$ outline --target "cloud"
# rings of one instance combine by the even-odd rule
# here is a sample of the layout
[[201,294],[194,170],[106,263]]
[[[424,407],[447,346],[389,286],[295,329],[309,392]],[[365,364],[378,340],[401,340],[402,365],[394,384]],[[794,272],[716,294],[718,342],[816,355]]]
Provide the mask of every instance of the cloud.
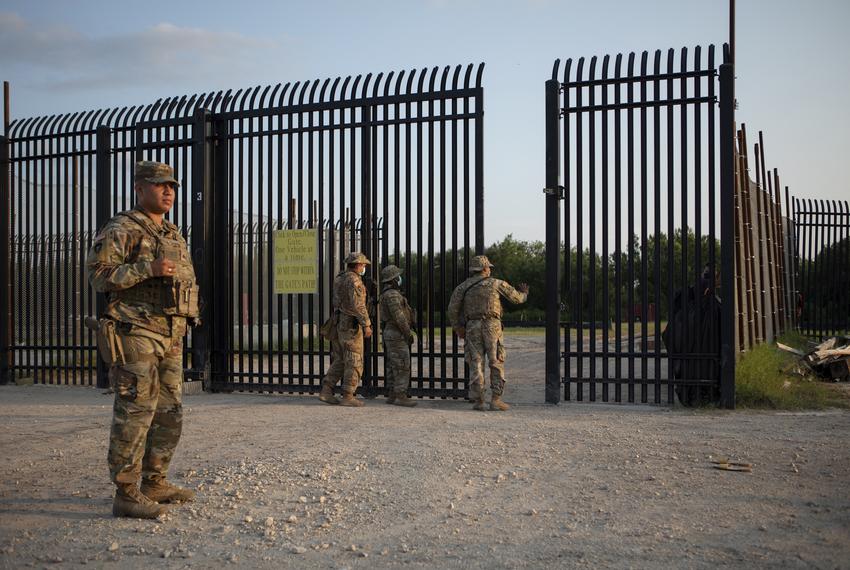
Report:
[[256,39],[235,33],[184,27],[165,22],[140,31],[94,38],[66,26],[36,27],[16,14],[0,12],[0,65],[26,69],[29,83],[44,88],[82,90],[102,89],[106,86],[122,87],[168,85],[224,84],[249,77],[262,69],[261,60],[277,47],[274,42]]

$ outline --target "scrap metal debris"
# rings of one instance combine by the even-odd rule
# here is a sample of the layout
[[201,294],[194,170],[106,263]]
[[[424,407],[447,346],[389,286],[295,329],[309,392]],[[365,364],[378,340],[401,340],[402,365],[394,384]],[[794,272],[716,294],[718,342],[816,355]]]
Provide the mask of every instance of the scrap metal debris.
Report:
[[843,381],[850,380],[850,338],[842,336],[835,336],[815,346],[808,353],[777,342],[777,347],[784,351],[800,356],[799,362],[806,368],[819,377],[836,381]]

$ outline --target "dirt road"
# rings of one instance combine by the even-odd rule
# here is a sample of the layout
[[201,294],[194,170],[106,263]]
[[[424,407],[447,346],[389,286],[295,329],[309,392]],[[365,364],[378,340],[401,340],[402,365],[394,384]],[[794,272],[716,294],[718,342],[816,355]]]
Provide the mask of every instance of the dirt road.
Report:
[[[112,400],[95,389],[40,386],[0,388],[0,568],[90,565],[119,568],[166,567],[311,567],[315,568],[430,567],[499,568],[524,567],[714,567],[718,565],[844,568],[850,559],[850,456],[847,443],[850,412],[803,414],[681,411],[658,407],[575,404],[552,407],[525,403],[504,414],[471,412],[465,402],[429,401],[412,410],[385,405],[381,398],[356,411],[323,405],[314,398],[240,394],[187,396],[184,436],[172,469],[174,480],[199,489],[198,501],[178,508],[161,523],[113,519],[104,457]],[[710,460],[722,456],[753,463],[752,474],[715,470]]]

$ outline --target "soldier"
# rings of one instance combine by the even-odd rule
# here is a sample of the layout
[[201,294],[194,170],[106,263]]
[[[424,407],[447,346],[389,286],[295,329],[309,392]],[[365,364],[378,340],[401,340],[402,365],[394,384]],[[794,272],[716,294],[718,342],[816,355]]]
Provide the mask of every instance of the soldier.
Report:
[[510,406],[501,400],[505,385],[504,372],[505,353],[501,321],[502,309],[500,296],[516,304],[524,303],[527,299],[528,287],[524,282],[515,289],[505,281],[491,277],[492,265],[484,255],[471,259],[470,271],[473,275],[462,283],[453,291],[448,308],[449,317],[456,334],[465,340],[464,348],[465,360],[469,367],[471,376],[470,380],[469,399],[473,401],[475,410],[484,411],[484,360],[486,355],[490,369],[491,402],[490,410],[506,411]]
[[[337,275],[334,281],[332,297],[333,315],[323,327],[322,334],[331,340],[332,356],[332,363],[322,381],[322,388],[319,399],[325,403],[356,407],[364,406],[363,402],[354,397],[363,371],[364,338],[369,339],[372,334],[371,322],[367,308],[367,291],[362,279],[369,261],[361,252],[352,252],[345,258],[346,270]],[[342,379],[343,398],[339,400],[333,394],[336,384]]]
[[182,430],[183,339],[189,324],[195,325],[199,316],[198,288],[188,248],[177,227],[162,218],[173,206],[178,184],[171,167],[162,163],[143,161],[135,164],[136,208],[114,216],[98,233],[86,262],[88,277],[95,290],[108,294],[108,304],[97,325],[99,351],[109,367],[109,379],[115,394],[108,458],[112,480],[117,488],[113,504],[113,515],[117,517],[154,518],[167,511],[160,503],[190,501],[195,492],[169,483],[166,474]]
[[417,403],[407,395],[410,379],[410,347],[414,338],[412,327],[414,323],[413,312],[400,289],[402,271],[396,265],[388,265],[381,271],[381,281],[384,289],[380,297],[380,313],[385,360],[385,375],[388,392],[388,403],[406,407],[414,407]]

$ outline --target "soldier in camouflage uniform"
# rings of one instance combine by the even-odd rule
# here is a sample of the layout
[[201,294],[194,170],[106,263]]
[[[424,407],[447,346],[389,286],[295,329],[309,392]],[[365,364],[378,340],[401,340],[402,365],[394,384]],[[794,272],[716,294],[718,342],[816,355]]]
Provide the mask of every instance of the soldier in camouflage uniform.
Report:
[[462,283],[453,291],[448,308],[449,317],[456,334],[465,340],[464,349],[465,359],[470,371],[469,399],[473,401],[475,410],[484,411],[484,361],[486,356],[490,368],[491,410],[506,411],[510,406],[501,400],[505,385],[504,372],[505,352],[501,320],[502,313],[501,296],[516,304],[524,303],[527,299],[528,285],[520,284],[516,290],[505,281],[491,277],[492,265],[484,255],[471,259],[470,271],[473,275]]
[[414,323],[414,314],[400,289],[402,271],[396,265],[388,265],[381,271],[381,281],[384,288],[380,297],[380,314],[385,360],[384,366],[386,383],[388,391],[388,403],[406,407],[416,406],[416,402],[407,395],[410,379],[410,347],[414,338],[412,327]]
[[115,394],[108,458],[112,480],[117,487],[113,505],[113,515],[152,519],[167,510],[159,503],[188,501],[194,497],[194,492],[169,483],[166,474],[182,430],[183,337],[199,315],[196,278],[187,245],[177,227],[163,218],[173,205],[178,184],[169,165],[143,161],[135,164],[136,208],[114,216],[99,232],[88,255],[86,266],[90,282],[97,291],[108,294],[108,307],[97,323],[99,351],[109,367],[109,378]]
[[[319,397],[324,403],[355,407],[364,406],[363,402],[355,398],[355,393],[360,381],[363,370],[364,339],[370,338],[372,334],[371,320],[367,308],[367,291],[362,279],[369,261],[361,252],[352,252],[345,258],[346,270],[337,275],[334,281],[332,294],[333,316],[323,327],[322,334],[331,340],[332,358],[331,365],[322,381],[322,389]],[[340,401],[334,395],[334,387],[342,380],[343,397]]]

